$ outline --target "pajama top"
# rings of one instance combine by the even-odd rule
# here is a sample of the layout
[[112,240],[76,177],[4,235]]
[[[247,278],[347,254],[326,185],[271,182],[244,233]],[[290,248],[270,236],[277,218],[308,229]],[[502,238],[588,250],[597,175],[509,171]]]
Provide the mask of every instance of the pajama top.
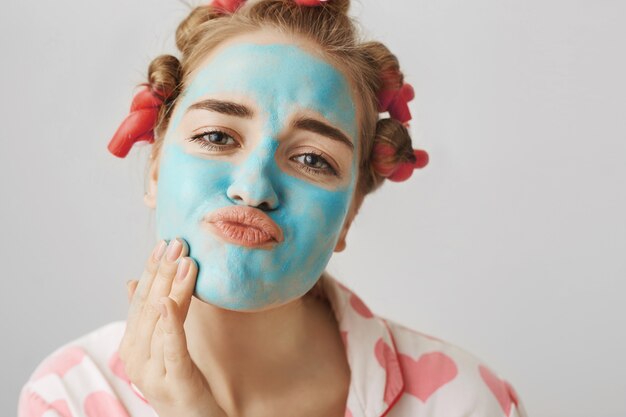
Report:
[[[335,315],[344,344],[351,374],[345,417],[526,417],[526,413],[514,389],[476,357],[450,343],[407,328],[373,314],[360,298],[334,278],[325,273],[321,278],[323,291]],[[156,417],[156,413],[125,374],[123,365],[118,356],[118,347],[125,330],[125,321],[120,321],[109,324],[59,348],[39,365],[21,391],[18,408],[18,417]]]

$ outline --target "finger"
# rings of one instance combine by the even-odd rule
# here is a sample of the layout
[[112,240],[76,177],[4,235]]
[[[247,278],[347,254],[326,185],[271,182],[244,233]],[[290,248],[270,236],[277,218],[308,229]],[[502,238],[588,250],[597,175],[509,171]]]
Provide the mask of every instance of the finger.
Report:
[[161,260],[165,251],[167,244],[164,240],[160,240],[154,248],[151,255],[146,262],[145,266],[132,299],[129,311],[129,323],[136,319],[143,309]]
[[137,336],[136,332],[139,325],[141,314],[144,308],[145,302],[159,265],[161,259],[167,246],[166,241],[160,240],[155,246],[150,256],[145,264],[144,270],[136,287],[131,300],[126,326],[126,330],[123,338],[120,344],[120,350],[125,350],[128,344],[133,344]]
[[192,258],[186,257],[182,259],[173,283],[170,297],[178,304],[183,324],[186,319],[189,307],[194,290],[197,277],[198,269],[196,262]]
[[158,303],[160,299],[169,295],[171,288],[173,279],[177,269],[180,258],[185,256],[188,252],[188,248],[184,240],[177,238],[170,241],[165,254],[162,258],[155,276],[141,315],[141,325],[137,330],[137,347],[147,355],[150,355],[151,341],[160,314]]
[[184,323],[179,306],[173,299],[166,297],[160,301],[164,307],[164,313],[160,321],[163,342],[162,347],[163,351],[162,356],[166,373],[176,378],[186,379],[191,373],[192,367],[192,361],[189,355],[186,337],[183,324]]
[[136,290],[138,284],[138,280],[129,280],[127,283],[127,295],[129,303],[131,301]]
[[159,320],[158,320],[151,338],[150,345],[150,353],[149,360],[152,368],[160,374],[165,375],[165,367],[163,357],[163,345],[164,341],[163,336],[163,322],[167,317],[168,314],[167,307],[164,301],[168,297],[164,297],[158,301],[155,307],[159,312]]
[[186,256],[188,252],[188,247],[185,241],[179,238],[177,238],[170,241],[165,255],[162,259],[155,276],[154,281],[149,293],[147,301],[155,305],[162,297],[166,297],[169,295],[171,288],[173,279],[178,268],[180,260]]
[[[178,310],[181,316],[181,321],[184,323],[193,290],[197,268],[195,263],[190,257],[182,257],[179,261],[176,274],[173,280],[171,292],[169,297],[178,305]],[[164,317],[167,313],[167,309],[162,301],[167,300],[166,296],[157,303],[160,313],[160,317],[151,341],[151,353],[150,358],[160,358],[158,366],[155,365],[159,372],[164,373],[166,372],[163,360],[163,324]]]

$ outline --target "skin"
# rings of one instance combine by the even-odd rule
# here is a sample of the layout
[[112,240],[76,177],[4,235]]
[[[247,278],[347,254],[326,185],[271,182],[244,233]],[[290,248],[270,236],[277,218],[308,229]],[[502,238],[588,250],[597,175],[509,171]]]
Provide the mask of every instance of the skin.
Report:
[[[212,192],[229,197],[230,203],[264,207],[276,222],[299,243],[299,248],[311,248],[314,261],[306,264],[308,274],[271,278],[265,282],[278,284],[261,298],[260,304],[230,304],[224,293],[199,292],[199,297],[192,296],[197,279],[210,283],[210,274],[203,279],[196,262],[190,255],[198,243],[184,215],[178,225],[191,234],[184,237],[195,241],[188,245],[184,239],[171,239],[167,250],[164,241],[158,243],[146,264],[146,268],[139,282],[131,281],[129,285],[130,308],[126,331],[119,352],[128,374],[160,416],[291,416],[296,409],[299,416],[344,416],[350,372],[336,321],[325,301],[302,295],[314,284],[332,252],[345,249],[345,237],[355,214],[354,203],[357,145],[351,153],[346,146],[319,135],[285,130],[291,120],[288,114],[278,118],[280,106],[275,103],[264,104],[250,121],[229,121],[227,125],[248,140],[248,146],[226,155],[200,155],[196,149],[177,142],[192,126],[224,123],[205,111],[185,121],[184,100],[179,102],[167,135],[171,145],[152,162],[146,205],[158,209],[168,200],[159,195],[168,183],[159,176],[171,172],[159,166],[170,151],[170,162],[183,157],[188,164],[206,164],[208,160],[231,172],[231,184]],[[314,46],[303,40],[286,39],[278,33],[265,31],[233,38],[213,51],[197,69],[196,76],[222,52],[256,44],[260,47],[281,45],[282,51],[297,51],[317,60]],[[312,176],[299,168],[292,157],[304,148],[317,150],[332,158],[334,165],[343,175],[336,177]],[[335,198],[326,210],[336,209],[340,217],[331,230],[298,236],[296,232],[314,217],[315,197]],[[335,103],[327,103],[326,108],[315,108],[310,99],[303,110],[342,131],[354,141],[357,136],[354,127],[359,115],[355,108],[352,119],[327,112]],[[253,273],[280,259],[280,251],[266,251],[259,262],[253,252],[241,251],[223,255],[226,259],[243,260],[255,266],[232,279],[257,280],[266,277]],[[252,107],[256,104],[244,95],[213,91],[208,94],[223,94],[222,98],[239,99]],[[203,258],[208,264],[199,268],[215,272],[221,269],[219,259]],[[290,189],[307,203],[289,206],[288,193]],[[313,250],[325,234],[327,239],[323,250]],[[248,293],[229,290],[226,294],[247,297]],[[281,207],[288,213],[283,217],[271,211]],[[280,292],[279,287],[288,283],[292,291]],[[181,211],[174,208],[173,214],[164,209],[164,213],[177,216]],[[262,187],[251,187],[252,181],[262,182]],[[333,95],[326,95],[328,101],[341,100]],[[207,207],[218,207],[212,199],[204,195],[211,202]],[[300,217],[297,210],[310,210]],[[294,286],[297,277],[304,282]],[[219,264],[213,270],[210,261]],[[216,302],[203,302],[202,297]]]

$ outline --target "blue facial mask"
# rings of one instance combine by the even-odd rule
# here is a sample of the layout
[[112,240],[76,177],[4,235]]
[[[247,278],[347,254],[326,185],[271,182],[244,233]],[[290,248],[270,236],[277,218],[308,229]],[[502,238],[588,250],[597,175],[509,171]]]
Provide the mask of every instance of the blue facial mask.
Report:
[[[198,262],[199,271],[194,295],[204,301],[230,310],[253,311],[281,305],[305,294],[317,281],[331,257],[349,208],[356,182],[357,166],[357,124],[351,90],[345,77],[333,66],[292,44],[270,44],[236,43],[222,49],[202,67],[184,92],[169,125],[162,151],[159,168],[156,219],[159,238],[168,240],[179,236],[188,242],[191,256]],[[327,122],[345,132],[354,144],[350,170],[343,173],[347,180],[337,187],[326,187],[310,178],[287,171],[277,163],[276,154],[281,143],[279,139],[293,114],[298,110],[313,111],[323,116]],[[255,116],[260,121],[253,147],[245,152],[245,160],[235,163],[227,158],[202,157],[185,148],[185,135],[179,128],[187,110],[196,102],[216,96],[238,98],[245,97],[261,112]],[[205,215],[223,207],[248,204],[266,202],[265,212],[283,231],[284,241],[269,249],[250,248],[225,242],[200,226]],[[233,195],[246,195],[247,201],[233,199]]]

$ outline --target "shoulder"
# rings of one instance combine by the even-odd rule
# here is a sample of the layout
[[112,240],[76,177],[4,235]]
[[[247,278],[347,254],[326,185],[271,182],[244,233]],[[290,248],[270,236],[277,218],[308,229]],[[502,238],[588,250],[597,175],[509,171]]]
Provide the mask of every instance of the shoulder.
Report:
[[89,416],[102,415],[97,412],[112,416],[128,416],[128,408],[133,408],[139,399],[132,389],[117,355],[118,347],[125,330],[125,321],[118,321],[103,326],[61,346],[41,361],[22,389],[19,400],[19,417],[25,417],[46,415],[59,416],[85,415]]
[[[511,417],[525,415],[518,396],[511,384],[499,376],[483,361],[471,353],[451,343],[406,327],[390,320],[380,319],[385,322],[392,336],[399,365],[404,381],[404,394],[397,403],[397,408],[407,410],[433,410],[426,415],[440,416],[477,416],[494,417],[507,416]],[[388,417],[395,417],[394,413],[390,413]],[[378,349],[388,348],[383,346]]]
[[392,417],[504,417],[524,417],[525,413],[516,392],[510,384],[499,376],[484,362],[462,348],[443,340],[409,328],[373,313],[363,300],[347,287],[328,274],[324,278],[324,293],[331,305],[337,319],[351,369],[351,395],[348,399],[350,415],[355,416],[372,415]]

